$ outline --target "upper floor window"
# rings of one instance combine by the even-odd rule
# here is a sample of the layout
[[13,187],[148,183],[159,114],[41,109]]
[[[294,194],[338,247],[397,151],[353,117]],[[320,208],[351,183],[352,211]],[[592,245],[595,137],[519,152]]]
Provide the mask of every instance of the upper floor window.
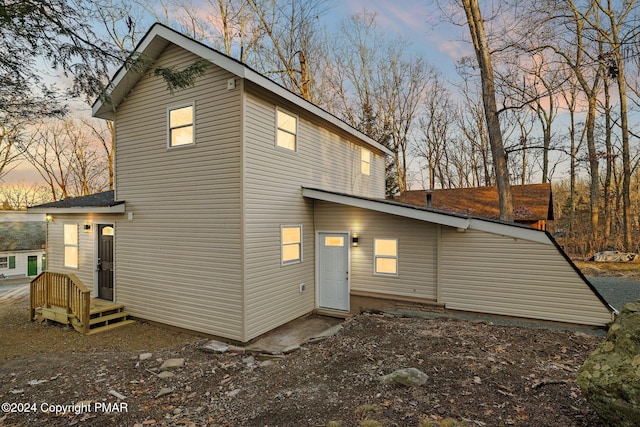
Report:
[[371,151],[368,150],[364,148],[361,148],[361,173],[365,175],[370,175],[371,161]]
[[277,110],[277,130],[276,145],[296,152],[297,121],[297,117],[284,112],[281,110]]
[[301,238],[302,234],[302,225],[295,225],[291,226],[281,226],[281,261],[282,265],[302,262],[302,242]]
[[78,268],[78,224],[64,224],[64,267]]
[[194,143],[194,105],[188,105],[177,108],[169,109],[168,112],[168,141],[169,147],[174,147],[178,146],[191,145]]
[[374,274],[379,275],[385,275],[398,276],[398,239],[374,239]]

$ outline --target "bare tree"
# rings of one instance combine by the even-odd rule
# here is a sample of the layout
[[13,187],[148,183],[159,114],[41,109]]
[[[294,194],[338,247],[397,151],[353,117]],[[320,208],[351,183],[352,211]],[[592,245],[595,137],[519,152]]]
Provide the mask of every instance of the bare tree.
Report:
[[484,111],[492,154],[493,163],[499,196],[500,218],[505,221],[513,221],[513,203],[511,193],[507,157],[502,138],[502,132],[498,115],[493,67],[482,15],[479,6],[478,0],[462,0],[462,5],[464,9],[481,76]]
[[[631,223],[631,208],[630,191],[631,175],[630,142],[627,102],[627,84],[625,70],[625,64],[623,60],[623,47],[637,37],[637,26],[634,19],[634,24],[627,21],[631,14],[635,7],[635,0],[624,1],[620,10],[615,10],[611,0],[597,0],[596,4],[598,9],[604,14],[608,23],[607,27],[600,26],[598,20],[594,18],[595,14],[583,16],[609,46],[609,50],[600,56],[607,62],[609,76],[616,80],[618,91],[620,115],[620,126],[622,141],[622,155],[623,175],[622,190],[623,212],[623,239],[625,250],[630,251],[632,246]],[[629,28],[625,31],[624,27]]]
[[32,185],[28,185],[25,183],[16,183],[18,184],[9,185],[0,187],[0,210],[23,210],[28,207],[53,201],[47,187],[38,184]]
[[453,143],[453,133],[457,118],[457,108],[453,104],[451,95],[445,86],[440,75],[436,74],[427,89],[423,106],[423,114],[419,119],[420,136],[417,141],[414,150],[416,156],[425,160],[428,177],[428,188],[434,189],[438,186],[442,188],[450,188],[453,182],[450,166],[449,149],[457,145]]
[[318,88],[315,87],[315,76],[322,61],[323,56],[322,37],[319,26],[319,18],[327,11],[329,2],[325,0],[245,0],[259,23],[260,27],[269,43],[264,43],[261,49],[256,51],[258,69],[268,76],[272,76],[286,87],[304,98],[313,102],[317,102]]
[[594,245],[599,239],[600,196],[599,179],[599,161],[596,143],[595,130],[597,110],[597,99],[600,91],[605,64],[597,59],[599,46],[602,42],[602,37],[590,29],[585,17],[592,16],[597,19],[597,11],[593,3],[587,4],[584,10],[580,9],[573,0],[569,0],[565,2],[546,2],[538,5],[540,9],[547,17],[544,30],[554,34],[554,43],[540,46],[540,50],[549,49],[562,58],[564,62],[572,71],[587,101],[586,132],[590,178],[590,209],[591,241]]
[[376,14],[366,11],[353,16],[342,24],[339,38],[331,49],[333,67],[326,69],[328,100],[326,108],[360,130],[388,147],[393,153],[392,161],[388,165],[388,195],[393,195],[395,186],[400,191],[406,190],[411,135],[431,74],[423,58],[404,54],[408,45],[407,40],[389,38],[377,27]]
[[91,139],[86,128],[82,127],[71,121],[67,120],[62,122],[44,122],[37,127],[24,151],[24,155],[27,160],[37,171],[48,187],[51,195],[54,200],[75,196],[86,195],[101,191],[108,187],[107,161],[99,145]]

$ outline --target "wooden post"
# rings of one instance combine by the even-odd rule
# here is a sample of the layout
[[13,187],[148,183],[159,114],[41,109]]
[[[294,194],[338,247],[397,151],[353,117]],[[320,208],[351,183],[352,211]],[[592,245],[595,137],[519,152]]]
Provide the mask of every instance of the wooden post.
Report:
[[89,332],[90,320],[90,311],[91,297],[89,292],[84,292],[83,295],[84,302],[83,305],[83,314],[82,318],[83,328],[83,333],[86,334]]
[[49,293],[50,295],[50,283],[51,277],[48,275],[45,276],[45,281],[44,285],[45,289],[45,304],[46,308],[50,308],[51,307]]
[[37,278],[33,281],[31,281],[30,286],[30,321],[34,321],[35,313],[35,295],[34,291],[36,287],[35,288],[34,281],[39,279]]
[[71,297],[72,285],[71,287],[72,282],[70,278],[66,276],[66,308],[67,314],[71,314],[72,313],[71,306]]

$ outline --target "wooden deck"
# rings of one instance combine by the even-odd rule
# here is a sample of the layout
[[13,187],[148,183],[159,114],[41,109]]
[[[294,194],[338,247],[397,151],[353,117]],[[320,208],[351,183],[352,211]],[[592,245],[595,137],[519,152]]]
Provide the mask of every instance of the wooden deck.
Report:
[[126,325],[134,322],[125,310],[123,305],[100,299],[90,297],[90,290],[73,275],[61,273],[44,272],[31,282],[31,312],[30,316],[31,320],[49,320],[72,326],[79,332],[90,335]]

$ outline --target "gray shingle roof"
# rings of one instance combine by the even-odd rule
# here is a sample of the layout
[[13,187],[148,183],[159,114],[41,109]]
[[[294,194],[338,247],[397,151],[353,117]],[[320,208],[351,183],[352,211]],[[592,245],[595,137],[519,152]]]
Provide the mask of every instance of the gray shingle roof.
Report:
[[0,222],[0,252],[7,252],[29,250],[35,250],[43,248],[46,242],[46,222]]
[[94,207],[109,207],[118,205],[124,203],[123,201],[114,201],[114,191],[110,190],[104,192],[93,194],[92,195],[68,198],[58,201],[35,206],[31,208],[71,208]]

